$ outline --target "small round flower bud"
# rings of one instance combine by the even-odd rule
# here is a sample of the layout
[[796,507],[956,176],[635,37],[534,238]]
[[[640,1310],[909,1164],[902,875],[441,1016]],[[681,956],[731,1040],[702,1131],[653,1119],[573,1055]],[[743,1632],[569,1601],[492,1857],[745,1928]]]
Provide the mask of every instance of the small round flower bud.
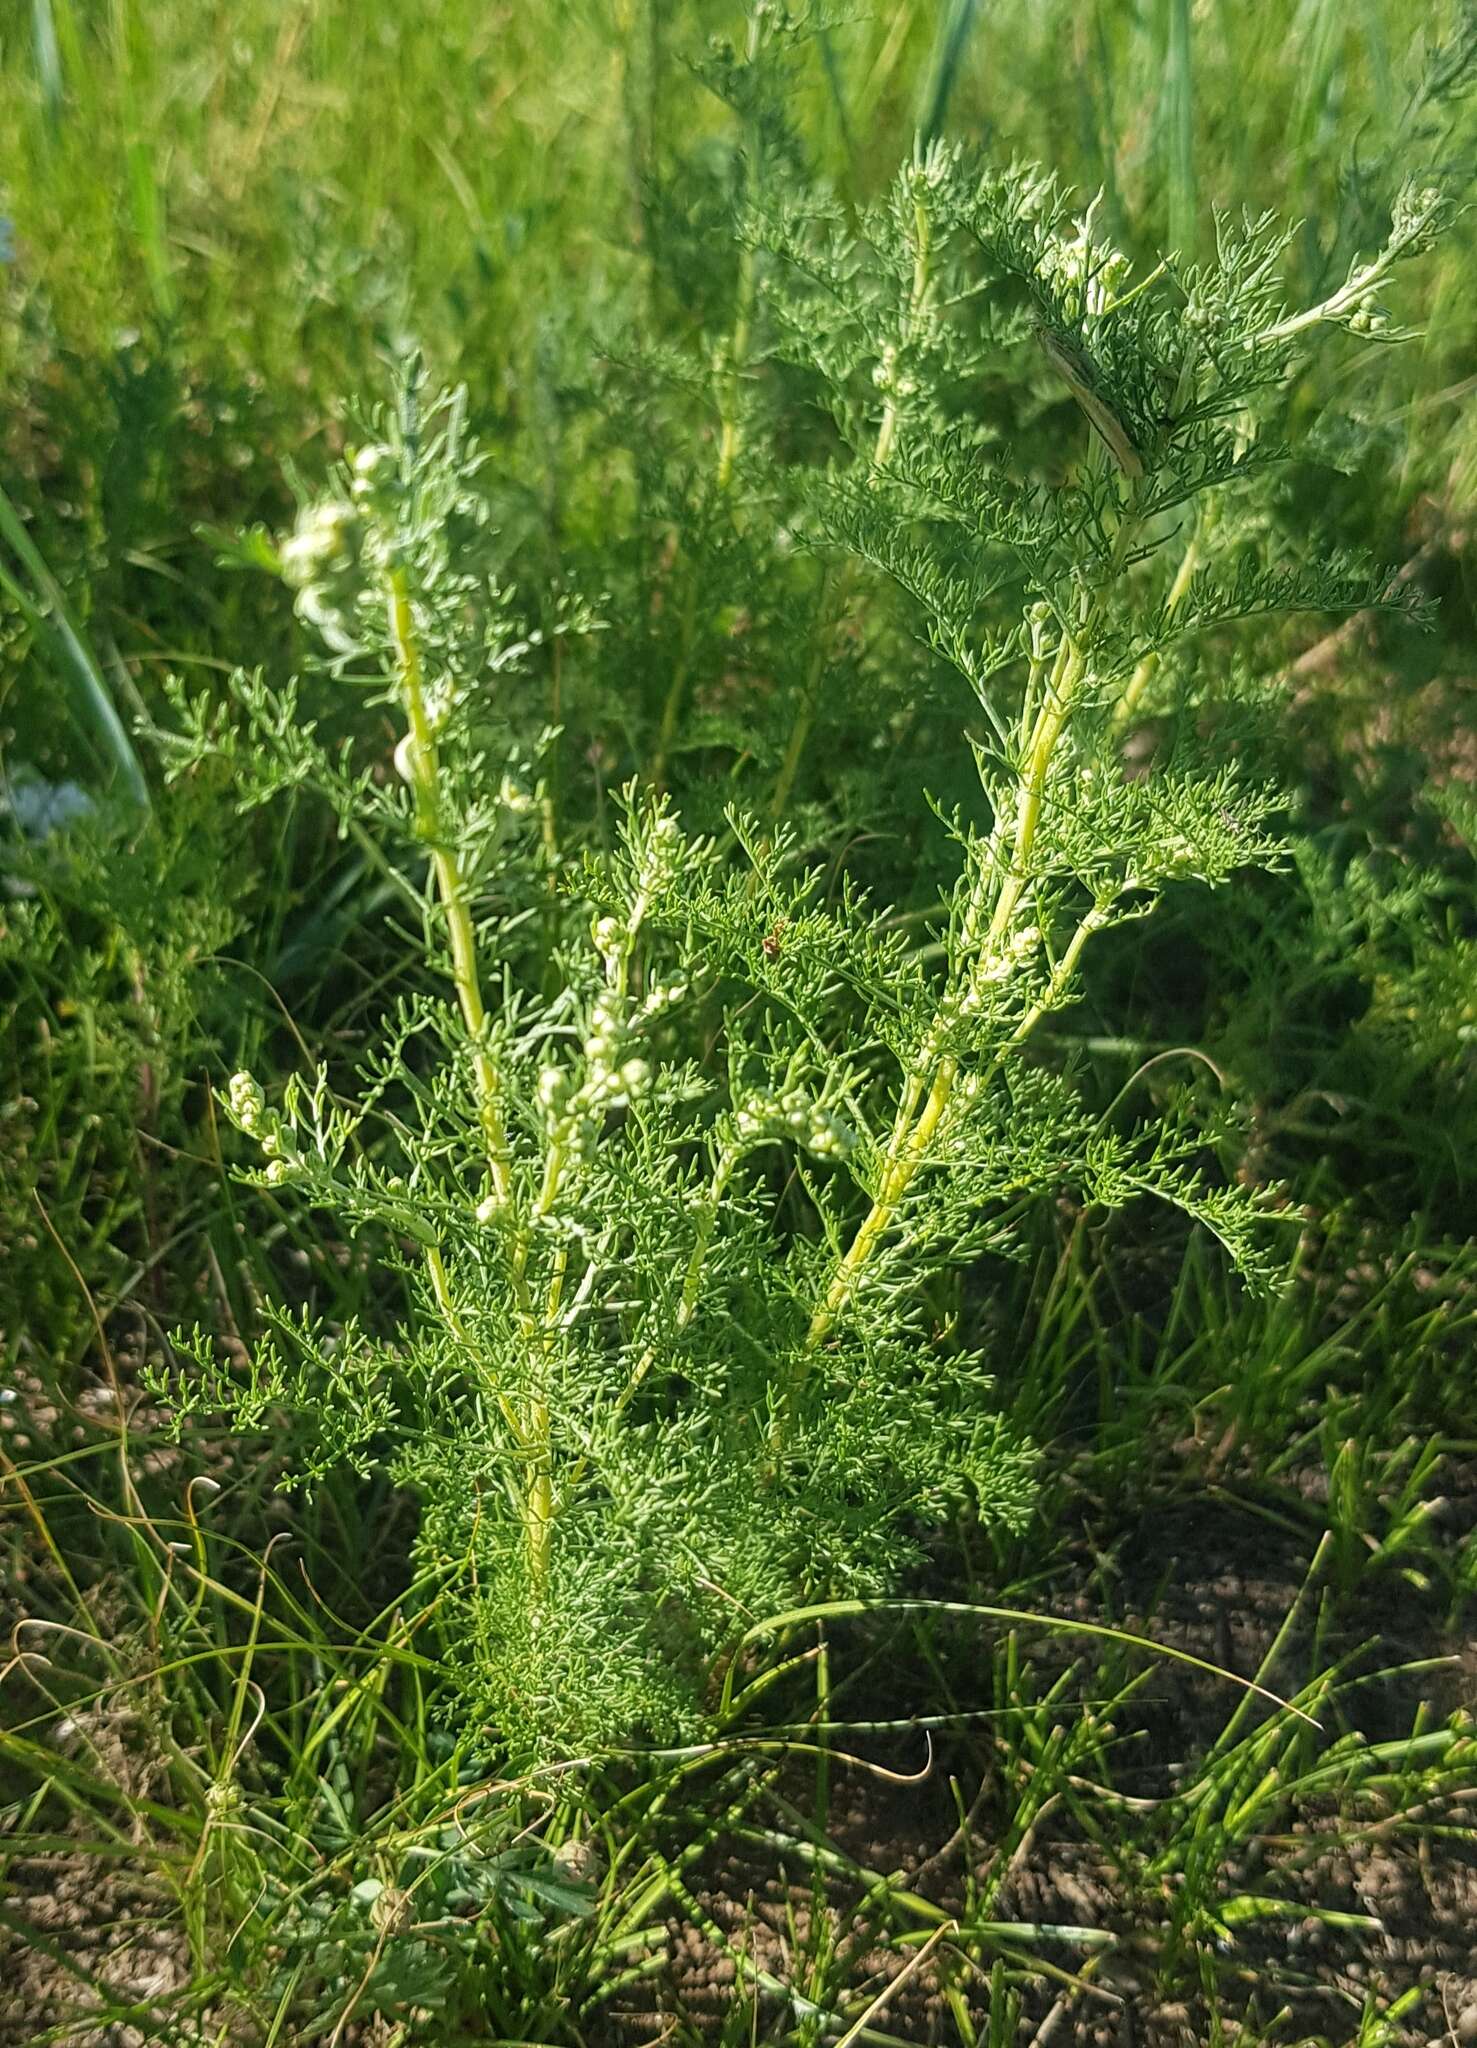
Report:
[[855,1134],[843,1119],[828,1111],[816,1110],[809,1137],[809,1149],[818,1156],[825,1158],[843,1158],[851,1151],[855,1143]]
[[588,1841],[571,1839],[564,1842],[553,1853],[552,1864],[559,1876],[570,1882],[593,1885],[599,1883],[605,1872],[605,1861],[598,1848]]
[[349,501],[329,500],[302,509],[293,532],[279,553],[285,580],[301,588],[316,582],[324,575],[351,566],[359,528],[359,512]]
[[355,499],[377,511],[385,511],[392,505],[400,483],[399,463],[393,450],[384,444],[371,444],[358,452],[353,461],[351,490]]
[[249,1072],[242,1071],[234,1075],[228,1085],[227,1098],[229,1113],[241,1129],[249,1136],[257,1136],[261,1132],[265,1115],[265,1098],[259,1085]]
[[241,1808],[243,1801],[240,1788],[231,1781],[213,1783],[206,1788],[205,1797],[206,1811],[212,1819],[218,1822],[228,1819]]

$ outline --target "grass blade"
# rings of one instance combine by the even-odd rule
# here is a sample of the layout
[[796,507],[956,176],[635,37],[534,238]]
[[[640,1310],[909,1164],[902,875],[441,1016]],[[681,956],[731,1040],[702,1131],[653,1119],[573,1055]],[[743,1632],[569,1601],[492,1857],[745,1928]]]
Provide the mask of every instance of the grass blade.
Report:
[[1186,264],[1194,260],[1196,237],[1196,198],[1193,139],[1193,86],[1190,0],[1169,0],[1163,111],[1168,240],[1171,247]]
[[918,127],[924,145],[936,139],[944,127],[956,80],[961,69],[978,10],[978,0],[952,0],[941,42],[938,63],[927,94],[926,110]]
[[48,117],[54,124],[60,116],[63,93],[63,76],[59,46],[51,0],[33,0],[33,34],[36,69]]
[[42,641],[50,648],[58,671],[69,687],[84,727],[111,765],[133,806],[146,812],[151,805],[144,773],[96,660],[71,615],[62,592],[5,493],[0,488],[0,535],[31,580],[31,591],[0,565],[0,580]]

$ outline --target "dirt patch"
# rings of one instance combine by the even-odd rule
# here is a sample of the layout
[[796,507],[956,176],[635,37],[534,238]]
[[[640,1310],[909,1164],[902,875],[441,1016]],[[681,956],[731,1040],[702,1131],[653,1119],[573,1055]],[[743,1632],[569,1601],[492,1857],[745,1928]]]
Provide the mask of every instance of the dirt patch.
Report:
[[[159,2034],[146,2020],[151,2008],[161,2013],[190,1977],[189,1949],[168,1899],[158,1888],[125,1869],[101,1872],[94,1858],[59,1857],[16,1862],[9,1871],[9,1908],[35,1932],[33,1938],[6,1937],[0,1945],[0,2048],[29,2048],[51,2028],[68,2024],[67,2039],[79,2048],[140,2048]],[[105,2004],[110,2012],[134,2009],[140,2024],[124,2019],[88,2026],[86,2011]]]
[[[1314,1671],[1339,1667],[1337,1686],[1304,1702],[1320,1727],[1248,1701],[1222,1679],[1180,1664],[1153,1661],[1130,1696],[1104,1707],[1103,1691],[1120,1691],[1126,1667],[1062,1635],[1022,1641],[1013,1690],[1000,1642],[971,1662],[958,1631],[923,1660],[894,1643],[885,1684],[874,1671],[845,1714],[891,1721],[887,1737],[837,1734],[836,1743],[896,1773],[917,1759],[924,1734],[896,1728],[911,1695],[919,1715],[938,1712],[941,1671],[959,1714],[953,1731],[933,1734],[927,1773],[905,1785],[837,1761],[824,1828],[832,1853],[823,1895],[805,1842],[817,1795],[814,1763],[797,1764],[776,1784],[760,1772],[740,1823],[713,1848],[690,1887],[691,1909],[671,1916],[667,1977],[650,2002],[611,2014],[615,2039],[646,2040],[668,2031],[674,2010],[704,2034],[731,2022],[739,1986],[758,1986],[760,2038],[786,2032],[812,2009],[855,2016],[868,1995],[880,2001],[870,2025],[896,2040],[958,2042],[962,2015],[983,2039],[1115,2048],[1191,2048],[1210,2039],[1441,2044],[1477,2040],[1477,1693],[1477,1646],[1438,1600],[1392,1572],[1336,1599],[1329,1556],[1310,1583],[1314,1546],[1304,1533],[1208,1497],[1151,1517],[1106,1561],[1088,1546],[1042,1606],[1065,1618],[1115,1621],[1293,1697]],[[1448,1476],[1447,1526],[1455,1543],[1477,1516],[1472,1472]],[[1061,1749],[1096,1716],[1103,1725],[1064,1770]],[[1387,2032],[1361,2036],[1364,2013],[1384,2013]],[[1006,2030],[990,2032],[991,1999],[1006,2002]]]

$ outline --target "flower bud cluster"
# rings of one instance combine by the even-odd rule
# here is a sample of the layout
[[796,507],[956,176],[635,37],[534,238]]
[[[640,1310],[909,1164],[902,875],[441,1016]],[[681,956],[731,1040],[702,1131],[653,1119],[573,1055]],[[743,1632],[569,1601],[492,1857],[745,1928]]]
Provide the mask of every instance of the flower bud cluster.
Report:
[[872,373],[874,385],[894,404],[915,395],[919,387],[917,375],[906,367],[906,355],[896,344],[888,343],[882,350],[881,356]]
[[381,523],[392,522],[400,506],[402,491],[399,459],[391,448],[383,444],[372,444],[357,452],[352,465],[351,493],[356,503]]
[[676,818],[664,811],[654,818],[645,837],[637,877],[637,896],[643,901],[674,883],[680,873],[685,846],[682,830]]
[[1402,244],[1407,253],[1418,253],[1432,245],[1441,226],[1445,195],[1439,186],[1432,184],[1418,186],[1412,181],[1403,186],[1397,195],[1392,208],[1391,234],[1393,240]]
[[295,608],[338,651],[353,646],[353,617],[369,571],[389,565],[395,554],[394,531],[402,493],[399,461],[393,450],[380,443],[361,449],[352,466],[349,498],[327,499],[301,508],[293,532],[279,550],[283,578],[297,593]]
[[348,500],[325,500],[300,510],[293,533],[279,551],[283,579],[297,592],[295,608],[304,621],[316,628],[333,647],[342,649],[352,644],[352,618],[365,577],[366,528],[358,506]]
[[630,938],[627,926],[619,919],[611,915],[604,915],[595,920],[591,930],[592,942],[600,958],[608,979],[614,979],[621,961],[629,950]]
[[1019,927],[1003,948],[988,951],[982,954],[958,999],[955,1015],[962,1020],[979,1016],[988,1006],[991,990],[1006,985],[1029,965],[1041,944],[1041,932],[1035,925]]
[[935,141],[920,157],[916,155],[907,173],[908,191],[915,203],[926,200],[930,193],[944,188],[954,173],[959,160],[958,147]]
[[1044,662],[1051,647],[1056,617],[1053,607],[1045,600],[1041,599],[1034,602],[1026,611],[1025,619],[1032,662],[1039,664]]
[[1128,256],[1097,239],[1094,222],[1097,201],[1077,223],[1077,234],[1070,240],[1053,235],[1043,255],[1042,272],[1067,296],[1080,293],[1080,310],[1097,316],[1108,310],[1119,287],[1128,276],[1131,266]]
[[632,1016],[617,989],[606,987],[596,995],[583,1045],[583,1075],[576,1081],[574,1071],[549,1064],[540,1071],[535,1096],[544,1121],[550,1147],[572,1162],[586,1162],[593,1156],[607,1112],[628,1107],[649,1092],[652,1078],[650,1063],[633,1050]]
[[267,1160],[263,1176],[270,1186],[285,1184],[300,1164],[295,1138],[278,1112],[267,1105],[261,1087],[249,1072],[239,1071],[231,1077],[224,1100],[228,1116],[235,1126],[258,1143]]
[[730,1122],[735,1149],[748,1150],[770,1142],[791,1141],[820,1158],[844,1159],[856,1145],[856,1133],[846,1119],[797,1085],[775,1093],[756,1091],[746,1096],[735,1109]]
[[1348,322],[1349,330],[1356,334],[1377,337],[1388,333],[1391,325],[1389,315],[1379,306],[1376,294],[1372,291],[1364,294]]

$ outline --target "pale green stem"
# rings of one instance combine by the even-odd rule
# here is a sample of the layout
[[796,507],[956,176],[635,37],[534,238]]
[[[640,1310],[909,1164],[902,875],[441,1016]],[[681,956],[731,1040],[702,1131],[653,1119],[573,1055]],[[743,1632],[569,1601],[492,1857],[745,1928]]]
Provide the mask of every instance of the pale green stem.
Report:
[[389,617],[411,740],[409,758],[418,829],[428,845],[450,944],[454,985],[471,1046],[479,1119],[483,1133],[492,1191],[499,1208],[505,1208],[511,1197],[511,1168],[501,1080],[487,1045],[487,1018],[480,985],[475,932],[460,864],[444,833],[440,802],[438,753],[426,705],[423,674],[405,572],[398,568],[389,573]]
[[741,255],[735,321],[729,348],[729,365],[720,406],[721,425],[716,480],[719,493],[728,492],[742,441],[740,406],[742,370],[748,351],[753,308],[755,273],[755,256],[752,247],[746,245]]
[[1025,1013],[1010,1042],[1012,1048],[1019,1046],[1029,1037],[1041,1020],[1058,1002],[1062,994],[1070,984],[1087,943],[1108,921],[1111,906],[1096,902],[1082,917],[1052,969],[1046,988],[1038,999]]
[[[912,340],[927,300],[931,249],[928,214],[920,199],[915,198],[914,207],[915,236],[913,273],[908,307],[903,329],[902,341],[904,346]],[[874,473],[888,461],[893,449],[899,422],[899,412],[895,397],[889,396],[885,404],[870,467]]]
[[[729,1153],[720,1156],[688,1265],[675,1321],[675,1330],[680,1334],[690,1322],[698,1304],[702,1271],[711,1242],[725,1189],[735,1162]],[[615,1404],[614,1414],[626,1407],[646,1377],[655,1361],[656,1346],[649,1344],[633,1369]]]
[[662,712],[655,755],[652,762],[650,777],[654,791],[659,794],[665,789],[668,760],[677,731],[685,699],[695,641],[698,600],[698,586],[695,574],[689,568],[684,596],[677,660]]
[[[948,1107],[958,1072],[958,1062],[951,1054],[940,1058],[930,1085],[911,1075],[904,1096],[905,1105],[928,1087],[916,1119],[900,1117],[886,1156],[883,1172],[873,1203],[840,1263],[807,1331],[806,1350],[813,1351],[826,1339],[848,1297],[856,1276],[890,1226]],[[1056,694],[1042,709],[1018,795],[1012,855],[982,949],[987,956],[1010,926],[1025,889],[1053,750],[1068,719],[1072,694],[1083,671],[1081,652],[1073,651]]]
[[[1124,726],[1134,714],[1145,690],[1160,666],[1162,655],[1159,650],[1151,650],[1138,663],[1113,714],[1115,726]],[[1201,555],[1200,519],[1198,518],[1178,571],[1166,599],[1166,619],[1171,620],[1179,608],[1200,565]]]
[[[948,1108],[958,1075],[958,1059],[947,1053],[938,1059],[931,1076],[918,1072],[908,1076],[874,1200],[814,1312],[805,1341],[806,1353],[814,1352],[828,1338],[861,1272],[891,1225]],[[983,960],[994,954],[1013,923],[1029,884],[1030,866],[1053,755],[1071,715],[1072,704],[1086,669],[1085,649],[1102,595],[1088,608],[1075,637],[1065,635],[1046,696],[1035,721],[1018,787],[1012,832],[1012,849],[980,955]],[[1110,589],[1121,571],[1137,522],[1127,510],[1120,522],[1105,587]],[[1092,932],[1083,931],[1072,965]]]
[[[396,567],[389,574],[389,620],[410,735],[409,762],[418,829],[429,848],[451,952],[454,986],[472,1049],[474,1084],[494,1203],[501,1215],[510,1212],[512,1197],[511,1159],[500,1076],[487,1043],[487,1017],[480,984],[475,930],[461,867],[445,833],[441,807],[438,752],[426,702],[424,678],[405,571]],[[549,1409],[542,1395],[531,1400],[526,1421],[520,1422],[504,1395],[498,1401],[529,1464],[523,1515],[530,1574],[536,1593],[546,1585],[552,1524],[552,1483]],[[526,1342],[541,1347],[544,1338],[527,1287],[528,1233],[521,1230],[509,1248],[509,1268],[515,1312]],[[442,1256],[435,1249],[427,1256],[433,1291],[458,1341],[466,1341],[465,1327],[454,1305]],[[553,1195],[547,1165],[544,1187]]]
[[[813,723],[821,677],[825,666],[829,634],[824,622],[816,636],[798,710],[791,731],[785,755],[770,801],[769,816],[772,823],[778,823],[785,813],[804,749]],[[824,618],[826,607],[826,579],[823,575],[820,597],[820,609]],[[837,600],[844,606],[848,585],[843,577]]]
[[[724,1192],[736,1162],[731,1154],[723,1153],[719,1158],[699,1226],[697,1238],[690,1256],[675,1322],[675,1331],[680,1334],[689,1325],[698,1305],[703,1267],[711,1244]],[[611,1411],[612,1418],[623,1412],[644,1382],[656,1360],[658,1347],[650,1342],[633,1368]],[[583,1474],[588,1460],[581,1458],[571,1475],[570,1484],[575,1486]]]
[[1353,273],[1345,284],[1323,301],[1299,314],[1290,316],[1266,328],[1245,344],[1248,351],[1286,341],[1319,324],[1343,319],[1356,309],[1362,299],[1382,282],[1407,249],[1418,242],[1424,229],[1422,224],[1393,241],[1377,256]]
[[[740,401],[744,363],[748,353],[755,287],[755,251],[747,243],[741,252],[733,328],[728,347],[726,372],[719,385],[719,445],[715,482],[720,497],[727,497],[741,445]],[[689,568],[677,665],[665,700],[649,779],[658,794],[665,788],[667,765],[683,709],[691,666],[699,592],[695,573]],[[751,12],[746,56],[751,64],[757,56],[762,25],[758,15]],[[756,138],[750,135],[750,150],[755,151]]]
[[[755,254],[752,244],[746,243],[741,253],[734,326],[729,349],[728,372],[720,399],[721,426],[717,481],[720,492],[727,492],[741,443],[739,404],[743,367],[748,351],[755,282]],[[764,27],[758,9],[750,11],[746,48],[746,62],[752,67],[758,55]],[[746,142],[750,157],[749,176],[753,176],[758,161],[759,137],[756,126],[750,122]]]

